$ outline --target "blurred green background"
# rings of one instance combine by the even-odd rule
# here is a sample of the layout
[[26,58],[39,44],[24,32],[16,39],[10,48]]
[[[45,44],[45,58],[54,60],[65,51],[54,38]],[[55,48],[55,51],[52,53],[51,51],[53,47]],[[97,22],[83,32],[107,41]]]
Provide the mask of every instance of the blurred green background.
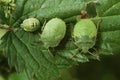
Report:
[[101,61],[91,61],[87,63],[79,63],[79,65],[75,66],[74,66],[68,70],[67,71],[65,70],[62,71],[62,77],[58,80],[120,80],[120,55],[112,55],[110,56],[102,56]]
[[[120,55],[112,55],[110,56],[101,56],[101,61],[91,60],[90,62],[86,63],[79,63],[79,65],[74,66],[68,69],[65,69],[61,71],[61,76],[58,78],[54,80],[120,80]],[[7,62],[3,56],[0,58],[0,80],[30,80],[28,79],[27,79],[26,74],[23,73],[19,74],[15,73],[14,70],[14,69],[11,71],[9,71],[9,66],[8,68]]]

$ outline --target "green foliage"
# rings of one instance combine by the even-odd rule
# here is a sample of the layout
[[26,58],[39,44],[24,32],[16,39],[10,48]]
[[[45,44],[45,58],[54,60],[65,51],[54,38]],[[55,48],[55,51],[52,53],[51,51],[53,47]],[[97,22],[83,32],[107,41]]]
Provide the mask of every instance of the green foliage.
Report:
[[22,73],[12,73],[8,78],[8,80],[29,80],[25,72],[20,72]]
[[1,6],[3,7],[6,19],[7,18],[9,18],[12,14],[15,9],[15,5],[16,7],[15,2],[14,0],[1,0],[0,3]]
[[0,29],[0,42],[1,44],[1,39],[7,31],[6,29]]
[[[15,67],[15,69],[19,72],[25,71],[25,72],[30,79],[34,76],[35,77],[39,80],[49,80],[53,75],[54,77],[58,76],[58,72],[60,68],[66,68],[71,66],[77,64],[77,60],[79,62],[86,62],[90,60],[88,59],[94,59],[90,56],[84,56],[80,55],[78,59],[73,61],[70,57],[72,57],[72,55],[77,53],[78,51],[75,45],[71,39],[72,32],[73,28],[73,26],[76,22],[77,21],[73,18],[78,15],[80,15],[81,10],[85,10],[89,11],[88,16],[90,12],[90,16],[98,16],[96,17],[92,17],[91,19],[94,21],[96,25],[99,20],[101,20],[98,31],[97,40],[95,46],[94,46],[100,54],[108,55],[112,54],[116,54],[120,53],[120,34],[120,25],[119,21],[120,17],[120,1],[118,0],[100,0],[96,2],[93,2],[89,0],[68,0],[70,1],[64,0],[15,0],[15,2],[16,6],[14,11],[10,17],[6,19],[6,14],[4,14],[5,9],[1,7],[3,5],[0,5],[0,20],[0,24],[5,24],[9,26],[9,28],[5,28],[6,30],[10,30],[1,38],[2,42],[0,45],[0,51],[3,51],[4,55],[8,58],[8,63],[11,67]],[[39,41],[40,36],[38,35],[42,33],[40,31],[32,32],[27,32],[22,29],[21,29],[20,25],[24,20],[28,18],[29,17],[36,17],[43,25],[44,23],[44,18],[45,20],[49,20],[52,18],[57,17],[62,19],[65,20],[67,19],[66,24],[67,22],[67,29],[66,34],[64,38],[58,46],[54,48],[50,48],[49,50],[44,48],[43,43],[44,42]],[[95,9],[91,10],[97,13],[93,15],[91,15],[90,8],[86,7],[89,5],[86,4],[90,4],[89,6],[91,6]],[[9,29],[12,27],[14,29]]]

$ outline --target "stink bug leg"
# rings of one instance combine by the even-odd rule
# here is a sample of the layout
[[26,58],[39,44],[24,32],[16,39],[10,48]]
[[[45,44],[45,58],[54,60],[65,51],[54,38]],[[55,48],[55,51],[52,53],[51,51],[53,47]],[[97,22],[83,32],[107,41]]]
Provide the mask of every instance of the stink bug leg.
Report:
[[94,54],[97,60],[100,60],[99,56],[99,52],[96,48],[92,48],[95,50],[95,54]]
[[92,54],[89,50],[88,53],[94,57],[96,59],[100,61],[99,55],[97,50],[96,49],[94,54],[92,51]]
[[[51,57],[54,57],[55,56],[49,48],[48,47],[48,51]],[[52,49],[54,49],[53,47]]]
[[102,22],[102,19],[101,19],[99,20],[98,20],[96,28],[97,28],[97,32],[98,31],[100,23]]
[[47,21],[46,22],[46,18],[41,29],[42,32],[44,28]]

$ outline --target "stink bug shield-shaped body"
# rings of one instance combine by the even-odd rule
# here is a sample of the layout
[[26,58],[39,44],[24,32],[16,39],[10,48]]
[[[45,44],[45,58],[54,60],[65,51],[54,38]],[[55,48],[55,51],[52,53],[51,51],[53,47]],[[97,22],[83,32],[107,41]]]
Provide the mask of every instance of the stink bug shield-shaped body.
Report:
[[82,20],[81,20],[78,22],[77,23],[74,27],[73,34],[74,41],[77,47],[82,50],[83,54],[84,53],[90,52],[88,50],[94,46],[96,41],[97,34],[97,30],[96,26],[93,22],[92,20],[88,19],[84,19]]
[[58,46],[58,45],[63,38],[64,38],[66,31],[66,25],[64,21],[58,18],[54,18],[52,19],[46,23],[46,24],[41,35],[41,40],[44,44],[46,48],[50,47],[54,47]]

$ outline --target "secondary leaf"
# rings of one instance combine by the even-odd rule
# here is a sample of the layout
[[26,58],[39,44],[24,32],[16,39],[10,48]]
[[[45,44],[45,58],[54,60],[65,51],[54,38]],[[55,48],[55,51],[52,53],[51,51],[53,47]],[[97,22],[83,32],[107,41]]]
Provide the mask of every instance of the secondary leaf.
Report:
[[22,20],[28,17],[37,17],[40,21],[44,19],[50,19],[54,17],[59,17],[63,19],[66,18],[70,17],[74,15],[80,14],[80,11],[86,8],[86,5],[84,0],[79,0],[73,1],[75,0],[69,0],[69,2],[65,0],[17,0],[16,3],[17,7],[16,5],[16,10],[14,14],[14,19],[12,19],[11,24],[13,24],[13,26],[16,26],[20,24]]
[[96,8],[98,15],[99,16],[107,16],[120,15],[120,0],[99,0],[97,6],[96,4]]
[[[10,66],[15,66],[16,70],[20,72],[24,70],[25,70],[25,71],[29,77],[30,79],[32,76],[36,76],[38,79],[47,80],[52,76],[56,76],[58,72],[56,71],[58,71],[56,66],[53,61],[54,61],[52,57],[51,57],[49,52],[47,52],[49,51],[41,48],[43,47],[38,47],[43,45],[41,44],[37,44],[36,46],[36,40],[39,40],[39,36],[33,33],[24,32],[23,30],[18,30],[16,31],[12,31],[5,35],[3,42],[1,45],[3,48],[3,50],[5,54],[8,58],[8,62]],[[45,76],[47,77],[44,77]]]
[[0,42],[1,44],[1,39],[5,34],[7,31],[6,29],[1,29],[0,27]]
[[97,27],[99,27],[98,37],[97,41],[96,46],[98,46],[98,48],[100,52],[100,53],[109,55],[110,54],[120,53],[119,48],[120,50],[120,41],[119,43],[120,39],[120,34],[119,36],[120,32],[120,23],[119,22],[120,16],[116,16],[118,15],[114,16],[100,18],[95,18],[94,21],[95,19],[98,23],[99,20],[102,20],[100,24],[101,25]]
[[29,80],[25,72],[20,72],[22,73],[14,73],[10,74],[10,77],[9,75],[8,80]]

